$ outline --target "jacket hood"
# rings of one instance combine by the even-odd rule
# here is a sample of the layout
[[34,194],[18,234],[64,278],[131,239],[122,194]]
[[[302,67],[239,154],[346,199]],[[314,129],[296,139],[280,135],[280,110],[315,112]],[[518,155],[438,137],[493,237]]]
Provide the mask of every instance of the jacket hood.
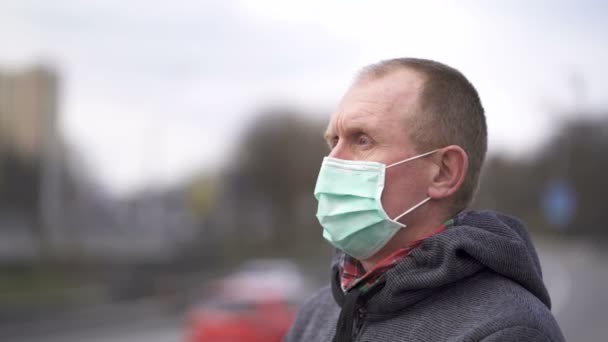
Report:
[[[375,295],[368,300],[367,307],[368,313],[377,316],[391,315],[424,299],[431,295],[441,287],[464,279],[482,271],[492,271],[516,282],[525,288],[550,309],[550,298],[542,280],[540,262],[529,235],[523,224],[515,218],[492,211],[464,211],[457,215],[454,224],[441,233],[426,239],[402,261],[386,272],[384,284],[373,290]],[[344,254],[339,251],[333,263],[332,292],[337,303],[341,305],[344,295],[339,284],[339,267]]]

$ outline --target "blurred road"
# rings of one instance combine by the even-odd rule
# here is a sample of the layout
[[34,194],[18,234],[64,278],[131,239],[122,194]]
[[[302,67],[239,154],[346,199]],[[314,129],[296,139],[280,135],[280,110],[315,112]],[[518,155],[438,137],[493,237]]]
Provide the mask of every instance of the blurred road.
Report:
[[[545,240],[538,237],[535,240],[543,267],[545,280],[553,301],[553,311],[568,341],[606,341],[608,336],[608,296],[605,291],[608,280],[608,252],[591,243],[580,240]],[[17,327],[8,332],[0,328],[0,340],[5,341],[34,342],[124,342],[155,342],[184,341],[184,314],[161,309],[158,303],[150,302],[130,306],[126,308],[109,308],[79,319],[73,318],[58,318],[48,323]]]
[[606,292],[608,281],[608,251],[604,248],[605,244],[595,243],[577,239],[556,241],[550,241],[535,239],[544,273],[544,278],[551,296],[553,304],[552,309],[565,336],[567,341],[608,341],[608,296]]
[[183,331],[184,317],[182,313],[167,309],[165,304],[156,300],[146,300],[138,302],[121,304],[110,304],[69,313],[65,313],[32,322],[21,322],[8,326],[0,326],[0,341],[14,342],[105,342],[109,341],[122,342],[158,342],[183,341]]
[[83,331],[59,332],[52,336],[40,336],[15,339],[14,342],[81,342],[85,341],[90,342],[166,342],[184,341],[181,320],[164,318],[131,324],[128,320],[122,324],[110,328],[106,327],[96,329],[94,328]]

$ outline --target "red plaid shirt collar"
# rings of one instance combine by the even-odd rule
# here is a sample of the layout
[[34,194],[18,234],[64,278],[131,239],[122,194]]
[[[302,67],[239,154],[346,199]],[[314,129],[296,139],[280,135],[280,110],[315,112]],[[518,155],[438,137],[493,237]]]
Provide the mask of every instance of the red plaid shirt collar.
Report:
[[407,246],[396,251],[375,265],[373,268],[366,272],[361,263],[356,259],[348,255],[344,254],[341,267],[341,287],[345,292],[360,284],[360,291],[365,292],[376,284],[388,270],[407,257],[411,251],[420,245],[425,239],[441,232],[453,224],[454,220],[450,219],[445,222],[433,232]]

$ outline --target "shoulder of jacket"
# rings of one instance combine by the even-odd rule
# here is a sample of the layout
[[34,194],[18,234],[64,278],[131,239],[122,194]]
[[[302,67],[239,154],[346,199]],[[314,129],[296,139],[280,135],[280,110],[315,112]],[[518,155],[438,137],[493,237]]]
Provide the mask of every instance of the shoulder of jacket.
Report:
[[504,328],[493,333],[482,339],[481,342],[505,342],[510,341],[533,342],[563,342],[564,340],[562,336],[556,336],[550,337],[539,330],[535,328],[523,325],[517,325]]
[[292,342],[320,340],[325,340],[320,336],[331,336],[335,330],[335,322],[339,313],[340,308],[336,303],[332,295],[330,287],[324,287],[314,294],[300,306],[296,318],[283,342]]
[[325,286],[317,291],[306,300],[302,305],[299,310],[299,315],[309,312],[311,313],[318,310],[326,309],[333,306],[337,306],[333,297],[330,286]]

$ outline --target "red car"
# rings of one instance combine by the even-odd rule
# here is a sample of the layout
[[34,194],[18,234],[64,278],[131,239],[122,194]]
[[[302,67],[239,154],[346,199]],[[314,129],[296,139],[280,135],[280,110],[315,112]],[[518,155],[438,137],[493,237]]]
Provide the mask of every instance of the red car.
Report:
[[211,299],[205,302],[190,312],[186,342],[280,342],[286,334],[294,319],[298,301],[295,295],[302,292],[302,278],[292,265],[283,261],[255,261],[249,262],[232,275],[216,283]]

